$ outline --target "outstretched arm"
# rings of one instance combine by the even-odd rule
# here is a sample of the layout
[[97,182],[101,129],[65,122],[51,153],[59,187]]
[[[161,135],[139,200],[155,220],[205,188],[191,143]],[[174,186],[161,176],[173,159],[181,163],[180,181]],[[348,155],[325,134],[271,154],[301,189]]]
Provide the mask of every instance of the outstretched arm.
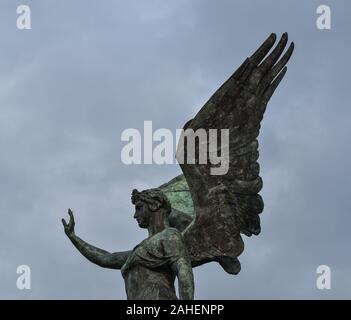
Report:
[[110,253],[104,250],[91,245],[86,242],[77,236],[74,231],[75,223],[73,213],[69,208],[68,211],[70,218],[68,225],[64,219],[62,219],[64,230],[67,236],[82,255],[95,264],[105,268],[115,269],[119,269],[123,266],[131,252],[131,251],[118,252],[114,253]]

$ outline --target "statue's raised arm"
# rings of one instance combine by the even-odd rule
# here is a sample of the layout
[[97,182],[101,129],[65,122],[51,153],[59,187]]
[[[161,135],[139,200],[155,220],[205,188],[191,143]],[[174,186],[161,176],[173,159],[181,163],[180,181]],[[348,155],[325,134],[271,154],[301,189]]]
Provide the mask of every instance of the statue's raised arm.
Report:
[[[252,56],[248,58],[216,92],[194,117],[186,123],[177,148],[177,159],[184,174],[157,188],[140,191],[133,190],[131,199],[135,209],[134,217],[141,228],[147,229],[149,236],[130,251],[111,253],[90,245],[75,235],[74,228],[75,224],[72,210],[67,210],[71,221],[62,220],[65,232],[76,248],[90,261],[104,268],[121,269],[128,299],[177,299],[174,283],[178,277],[180,299],[194,299],[194,285],[192,268],[211,261],[217,261],[228,273],[235,274],[240,271],[240,264],[237,258],[245,249],[241,234],[249,236],[259,234],[261,229],[259,215],[263,210],[263,201],[259,193],[262,187],[262,180],[259,175],[258,152],[258,137],[262,119],[268,102],[286,73],[287,69],[286,65],[292,54],[294,47],[293,42],[283,55],[289,37],[285,32],[276,47],[270,52],[276,40],[276,35],[272,33]],[[229,152],[224,164],[225,171],[218,170],[218,162],[204,161],[224,152]],[[210,139],[213,128],[219,132],[223,129],[228,133],[228,139],[223,142],[217,137]],[[189,139],[195,140],[197,135],[206,139],[189,147]],[[188,156],[194,150],[190,163]]]
[[91,245],[83,240],[75,234],[75,221],[73,213],[69,208],[68,213],[70,219],[68,224],[65,220],[66,219],[62,219],[62,225],[63,223],[65,233],[70,240],[73,244],[85,258],[97,265],[101,267],[113,269],[121,269],[131,252],[129,251],[110,253],[104,250]]

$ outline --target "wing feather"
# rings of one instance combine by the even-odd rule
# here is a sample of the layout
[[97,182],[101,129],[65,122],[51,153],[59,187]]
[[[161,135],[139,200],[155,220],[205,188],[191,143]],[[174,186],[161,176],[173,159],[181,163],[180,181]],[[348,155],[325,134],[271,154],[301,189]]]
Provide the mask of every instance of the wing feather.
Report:
[[[289,60],[294,48],[293,42],[279,61],[287,43],[288,35],[284,33],[276,48],[265,58],[275,42],[276,38],[275,34],[270,35],[257,51],[240,66],[234,73],[214,94],[193,119],[187,122],[183,129],[205,129],[208,135],[210,129],[229,129],[229,169],[225,175],[211,175],[211,164],[200,164],[197,157],[194,164],[180,164],[190,192],[196,216],[183,232],[184,237],[194,266],[211,261],[218,261],[228,273],[237,273],[240,268],[240,264],[236,258],[245,249],[241,234],[249,236],[259,234],[261,229],[259,215],[263,210],[263,201],[259,193],[262,187],[262,180],[259,174],[260,168],[257,161],[259,156],[258,143],[257,139],[260,131],[260,125],[267,103],[286,73],[285,65]],[[178,146],[177,155],[181,152],[186,160],[187,150],[186,143]],[[223,151],[219,142],[217,152]],[[196,151],[198,155],[200,145],[196,144]]]

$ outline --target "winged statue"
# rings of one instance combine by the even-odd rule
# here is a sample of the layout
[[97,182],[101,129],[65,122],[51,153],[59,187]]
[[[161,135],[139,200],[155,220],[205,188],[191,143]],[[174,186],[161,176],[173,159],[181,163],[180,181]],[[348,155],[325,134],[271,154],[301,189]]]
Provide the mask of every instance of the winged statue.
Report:
[[[183,140],[185,132],[196,132],[200,129],[209,134],[211,129],[228,130],[229,134],[228,144],[217,144],[215,149],[209,147],[210,139],[205,140],[207,156],[210,152],[221,153],[223,147],[229,150],[228,166],[225,174],[212,174],[212,164],[200,161],[200,143],[195,146],[197,156],[191,161],[179,161],[183,173],[157,188],[140,191],[133,189],[131,200],[135,207],[134,217],[140,227],[148,230],[148,237],[131,250],[112,253],[89,244],[75,234],[75,223],[73,212],[68,208],[70,219],[68,223],[62,218],[65,233],[77,249],[90,261],[102,267],[121,270],[128,299],[134,300],[153,299],[177,299],[174,282],[178,279],[179,299],[194,299],[194,281],[192,268],[213,261],[218,262],[224,270],[230,274],[238,274],[241,268],[238,258],[244,249],[242,234],[248,236],[257,235],[261,232],[260,217],[264,207],[262,198],[259,194],[262,186],[258,161],[259,153],[257,140],[266,106],[287,71],[286,65],[295,49],[293,41],[286,50],[289,35],[285,32],[276,45],[276,34],[272,33],[254,53],[243,62],[240,66],[212,96],[192,119],[186,122],[182,132]],[[181,155],[187,157],[189,150],[186,144],[178,142],[177,157]]]

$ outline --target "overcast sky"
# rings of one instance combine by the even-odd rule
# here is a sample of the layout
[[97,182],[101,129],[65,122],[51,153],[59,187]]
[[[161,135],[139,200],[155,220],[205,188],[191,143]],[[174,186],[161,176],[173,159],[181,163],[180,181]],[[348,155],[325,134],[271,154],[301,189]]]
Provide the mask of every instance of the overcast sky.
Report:
[[[287,31],[297,47],[288,66],[288,73],[269,103],[259,139],[261,173],[264,183],[262,194],[265,204],[262,220],[262,232],[258,237],[244,238],[246,248],[240,259],[243,271],[237,276],[227,275],[216,262],[195,268],[196,299],[351,298],[351,270],[350,133],[350,67],[348,61],[351,55],[350,26],[351,5],[349,1],[207,0],[82,1],[57,0],[25,1],[1,0],[0,8],[0,298],[49,299],[125,299],[124,283],[119,271],[99,268],[83,258],[66,238],[60,220],[71,207],[75,213],[77,234],[89,242],[110,251],[129,250],[146,237],[146,231],[138,228],[133,218],[133,208],[130,202],[130,190],[159,186],[181,172],[177,165],[125,165],[119,160],[122,147],[121,134],[127,128],[142,128],[144,120],[152,120],[155,128],[178,129],[196,113],[218,87],[261,43],[271,32],[282,33]],[[16,7],[23,3],[30,5],[32,12],[32,30],[16,29]],[[32,289],[20,291],[16,286],[16,267],[23,264],[30,266],[32,273]],[[331,30],[319,30],[316,26],[316,9],[321,4],[330,4],[332,16]],[[318,265],[328,265],[332,271],[331,290],[316,289],[317,269]]]

